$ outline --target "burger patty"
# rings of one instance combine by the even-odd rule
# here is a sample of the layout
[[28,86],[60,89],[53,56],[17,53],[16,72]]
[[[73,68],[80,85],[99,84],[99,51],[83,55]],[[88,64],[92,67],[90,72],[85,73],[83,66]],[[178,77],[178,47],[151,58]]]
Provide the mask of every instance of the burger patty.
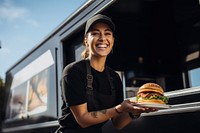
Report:
[[158,95],[156,96],[163,96],[157,93],[151,92],[147,92],[143,93],[145,92],[138,94],[139,97],[148,98],[152,96]]
[[141,98],[144,99],[148,99],[149,100],[154,99],[158,99],[162,101],[167,104],[169,99],[167,99],[169,98],[163,95],[157,94],[159,93],[151,92],[147,92],[145,93],[139,93],[136,98],[137,100]]

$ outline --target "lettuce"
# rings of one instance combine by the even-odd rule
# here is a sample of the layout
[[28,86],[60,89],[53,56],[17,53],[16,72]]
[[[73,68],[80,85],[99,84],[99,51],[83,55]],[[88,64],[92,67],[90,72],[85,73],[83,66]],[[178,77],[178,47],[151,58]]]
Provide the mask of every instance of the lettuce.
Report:
[[[150,96],[149,99],[148,97],[144,98],[142,96],[142,99],[148,99],[148,100],[153,99],[159,99],[166,103],[167,104],[169,100],[169,98],[165,96],[153,95],[154,96]],[[136,99],[137,100],[141,97],[137,96]]]

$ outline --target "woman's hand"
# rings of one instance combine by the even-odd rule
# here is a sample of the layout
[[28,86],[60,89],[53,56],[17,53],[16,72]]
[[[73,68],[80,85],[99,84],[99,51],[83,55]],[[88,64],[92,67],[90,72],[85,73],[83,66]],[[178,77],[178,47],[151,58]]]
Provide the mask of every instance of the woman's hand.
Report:
[[132,110],[129,112],[132,113],[134,115],[141,115],[141,113],[146,113],[158,111],[157,110],[156,108],[152,108],[139,106],[138,107],[137,102],[131,102],[132,106]]
[[116,106],[115,105],[115,109],[118,115],[113,117],[112,120],[112,121],[114,125],[117,129],[121,129],[123,128],[131,122],[132,122],[132,119],[134,119],[138,118],[141,114],[142,113],[147,113],[151,112],[156,111],[156,109],[143,107],[137,105],[137,103],[129,100],[130,99],[127,99],[125,100],[120,104]]
[[142,113],[147,113],[157,111],[157,109],[153,108],[144,107],[138,106],[136,102],[131,101],[128,99],[126,100],[125,100],[120,104],[116,106],[116,110],[119,112],[130,112],[134,115],[140,115]]

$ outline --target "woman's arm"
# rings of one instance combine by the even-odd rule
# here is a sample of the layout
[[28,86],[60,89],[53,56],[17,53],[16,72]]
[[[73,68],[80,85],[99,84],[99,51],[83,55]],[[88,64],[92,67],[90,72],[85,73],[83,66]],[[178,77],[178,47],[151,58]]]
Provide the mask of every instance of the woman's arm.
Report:
[[132,119],[129,114],[129,112],[133,113],[135,115],[140,115],[140,114],[145,112],[146,113],[152,111],[152,109],[135,106],[134,106],[131,104],[133,103],[128,100],[124,100],[122,103],[114,107],[107,109],[97,111],[89,112],[88,113],[87,107],[87,103],[82,104],[78,105],[72,106],[70,108],[78,124],[83,128],[85,128],[92,125],[98,124],[107,120],[112,119],[114,125],[117,129],[121,129],[127,125],[132,121]]
[[115,107],[107,109],[97,111],[89,112],[88,113],[87,107],[87,103],[85,103],[83,104],[72,106],[70,108],[73,114],[74,115],[77,122],[82,128],[85,128],[92,125],[98,124],[105,121],[111,119],[109,118],[115,117],[121,114],[117,113]]

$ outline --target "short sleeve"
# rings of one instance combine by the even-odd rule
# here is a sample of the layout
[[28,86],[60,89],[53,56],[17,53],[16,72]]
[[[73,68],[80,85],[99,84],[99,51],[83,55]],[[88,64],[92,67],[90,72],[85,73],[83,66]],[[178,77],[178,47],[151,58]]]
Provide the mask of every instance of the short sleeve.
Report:
[[63,83],[62,89],[64,94],[63,95],[66,99],[66,101],[69,106],[82,104],[86,102],[86,78],[84,72],[80,69],[77,67],[73,66],[69,68],[63,70],[64,75],[62,79],[62,85]]

